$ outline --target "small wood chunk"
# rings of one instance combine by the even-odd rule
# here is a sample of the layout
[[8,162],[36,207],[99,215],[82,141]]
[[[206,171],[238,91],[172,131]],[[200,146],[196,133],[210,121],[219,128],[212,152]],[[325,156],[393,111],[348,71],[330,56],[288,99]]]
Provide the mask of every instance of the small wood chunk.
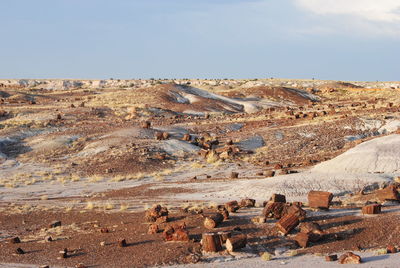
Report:
[[158,224],[167,223],[168,221],[168,216],[162,216],[157,218],[155,223]]
[[170,136],[171,135],[167,132],[163,132],[162,135],[163,140],[167,140]]
[[391,245],[387,246],[387,253],[392,254],[393,253],[397,253],[398,251],[398,250],[395,246]]
[[257,216],[255,217],[254,217],[251,219],[253,223],[257,224],[261,224],[266,223],[266,217],[262,216]]
[[247,198],[242,200],[241,199],[240,206],[241,207],[255,207],[256,200]]
[[189,134],[184,134],[182,140],[185,141],[190,141],[191,139],[191,135]]
[[300,247],[304,248],[308,247],[310,240],[310,235],[307,233],[299,233],[294,237],[296,238],[294,238],[297,243]]
[[50,228],[60,227],[61,225],[61,221],[56,221],[52,223],[49,225],[49,229]]
[[229,231],[223,231],[216,233],[220,236],[221,244],[225,244],[227,239],[232,237],[231,232]]
[[109,233],[109,229],[107,228],[101,228],[100,231],[102,233]]
[[235,236],[227,239],[226,242],[226,247],[228,251],[229,252],[233,252],[237,251],[237,250],[245,247],[247,243],[247,236],[243,234],[241,235]]
[[287,234],[295,228],[299,223],[299,219],[296,215],[290,214],[291,215],[287,215],[280,219],[276,224],[280,232],[284,234],[285,235]]
[[277,202],[286,203],[286,199],[285,195],[277,194],[273,194],[270,199],[271,202]]
[[68,258],[68,252],[67,248],[65,248],[61,251],[58,252],[62,255],[59,257],[64,258]]
[[188,231],[184,229],[176,229],[173,234],[172,236],[172,240],[170,241],[183,242],[188,242],[190,240]]
[[145,211],[145,220],[148,222],[156,222],[157,219],[163,216],[168,216],[168,209],[165,207],[160,206],[162,205],[154,205],[153,207]]
[[216,233],[203,233],[202,236],[202,248],[204,252],[217,252],[222,250],[222,246],[220,236]]
[[216,213],[212,215],[206,217],[204,221],[204,227],[208,229],[212,229],[216,227],[223,221],[224,217],[221,213]]
[[229,213],[233,212],[233,213],[237,211],[240,208],[238,202],[236,201],[231,201],[227,203],[226,202],[225,207]]
[[237,179],[239,175],[239,173],[237,172],[231,172],[230,178],[233,179]]
[[46,238],[45,236],[45,242],[52,242],[53,240],[51,236],[47,236]]
[[24,254],[25,254],[24,250],[20,249],[22,248],[17,248],[16,250],[16,254],[21,254],[19,255]]
[[381,205],[379,204],[369,204],[371,205],[364,206],[362,209],[362,213],[365,214],[380,214],[381,212]]
[[337,261],[338,260],[338,256],[335,254],[336,255],[331,255],[325,256],[325,260],[328,262]]
[[82,263],[80,263],[76,265],[75,264],[75,268],[87,268],[87,266]]
[[300,232],[305,233],[312,233],[321,235],[324,234],[324,233],[321,228],[319,224],[314,222],[302,222],[300,225]]
[[127,245],[126,240],[124,239],[122,239],[118,241],[118,246],[121,247],[126,247]]
[[150,128],[151,124],[151,122],[147,121],[145,121],[141,123],[141,127],[146,129]]
[[273,170],[269,170],[264,172],[264,176],[269,177],[274,177],[276,172]]
[[14,237],[9,240],[11,244],[12,243],[14,244],[21,243],[21,241],[19,237]]
[[333,196],[333,194],[329,192],[317,191],[310,191],[308,194],[308,203],[309,207],[314,208],[325,209],[329,209]]
[[155,234],[159,232],[159,229],[157,224],[150,224],[148,230],[148,234]]
[[224,221],[229,219],[229,213],[226,209],[219,212],[223,215],[223,219]]
[[361,257],[351,252],[348,252],[340,256],[339,261],[340,264],[360,264],[361,262]]

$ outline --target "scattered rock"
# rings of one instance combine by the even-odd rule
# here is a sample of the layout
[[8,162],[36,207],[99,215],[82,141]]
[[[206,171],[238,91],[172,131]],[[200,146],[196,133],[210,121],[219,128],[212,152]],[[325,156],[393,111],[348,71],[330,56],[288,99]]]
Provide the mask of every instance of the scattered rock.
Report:
[[361,257],[351,252],[348,252],[340,256],[339,261],[340,264],[360,264],[361,262]]

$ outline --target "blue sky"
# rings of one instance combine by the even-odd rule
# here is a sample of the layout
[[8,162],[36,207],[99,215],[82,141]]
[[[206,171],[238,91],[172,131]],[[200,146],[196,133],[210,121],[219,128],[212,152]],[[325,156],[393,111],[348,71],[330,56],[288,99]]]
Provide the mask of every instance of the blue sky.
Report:
[[0,78],[75,78],[100,79],[113,77],[122,79],[141,78],[260,78],[268,77],[349,80],[400,80],[400,0],[112,0],[1,0],[0,5]]

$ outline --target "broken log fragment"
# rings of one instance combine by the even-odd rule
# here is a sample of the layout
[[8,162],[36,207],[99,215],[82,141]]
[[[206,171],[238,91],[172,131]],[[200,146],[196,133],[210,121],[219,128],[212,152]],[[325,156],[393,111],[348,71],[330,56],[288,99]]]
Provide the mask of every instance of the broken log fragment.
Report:
[[127,245],[126,240],[124,239],[122,239],[118,241],[118,246],[121,247],[126,247]]
[[257,224],[261,224],[266,223],[266,217],[262,216],[257,216],[255,217],[254,217],[250,220],[254,223]]
[[284,211],[284,215],[288,215],[292,214],[298,217],[299,221],[304,221],[306,217],[306,211],[302,209],[300,205],[297,204],[297,202],[293,202],[292,204],[286,204]]
[[221,242],[221,244],[225,244],[227,239],[232,237],[231,232],[229,231],[223,231],[216,233],[219,235]]
[[68,252],[67,248],[65,248],[61,251],[58,252],[62,255],[59,257],[64,258],[68,258]]
[[147,121],[145,121],[141,123],[141,127],[146,129],[150,128],[151,124],[151,122]]
[[396,187],[393,185],[391,185],[383,189],[381,189],[376,191],[376,195],[379,200],[383,202],[383,201],[390,200],[400,200],[399,198],[399,194]]
[[231,201],[225,204],[225,208],[226,208],[228,212],[235,212],[240,208],[238,202],[236,201]]
[[286,203],[286,199],[285,195],[277,194],[273,194],[270,199],[271,202],[279,202]]
[[340,264],[360,264],[361,262],[361,257],[351,252],[348,252],[340,256],[339,261]]
[[379,204],[372,204],[370,205],[364,206],[362,209],[362,213],[365,214],[377,214],[381,213],[381,205]]
[[190,141],[191,139],[191,135],[189,134],[184,134],[182,138],[183,141]]
[[222,250],[222,246],[220,236],[216,233],[203,233],[202,236],[202,248],[204,252],[217,252]]
[[159,232],[159,229],[157,224],[150,224],[148,230],[148,232],[146,233],[151,234],[155,234]]
[[298,233],[294,238],[297,243],[300,247],[304,248],[308,247],[311,240],[310,241],[310,237],[311,235],[307,233]]
[[216,213],[212,215],[206,217],[204,221],[204,227],[208,229],[212,229],[216,227],[223,221],[224,217],[221,213]]
[[49,225],[49,228],[53,228],[61,226],[61,221],[56,221],[52,223]]
[[324,209],[329,209],[333,196],[333,194],[329,192],[319,191],[310,191],[308,194],[308,203],[309,207],[313,208]]
[[265,207],[263,210],[263,215],[268,218],[273,218],[278,219],[282,218],[283,214],[286,204],[281,202],[269,202]]
[[233,179],[237,179],[239,175],[239,173],[237,172],[231,172],[230,178]]
[[291,231],[299,224],[299,219],[296,215],[290,214],[292,215],[287,215],[280,219],[276,224],[278,228],[279,231],[284,235],[288,234]]
[[187,242],[191,239],[189,239],[189,234],[187,230],[183,229],[179,228],[181,229],[174,229],[174,233],[172,235],[172,239],[169,241],[183,242]]
[[336,255],[331,255],[325,256],[325,260],[328,262],[337,261],[338,260],[338,256],[335,254]]
[[237,251],[237,250],[245,247],[247,243],[247,236],[243,234],[242,235],[238,235],[227,239],[226,242],[226,247],[228,251],[229,252],[233,252]]
[[255,207],[256,200],[247,198],[242,200],[241,199],[240,206],[241,207],[247,207],[247,208],[251,207]]
[[157,224],[167,223],[168,221],[168,216],[160,216],[162,217],[158,217],[155,222]]
[[14,237],[9,240],[11,244],[12,243],[14,244],[21,243],[21,241],[19,237]]
[[17,248],[16,250],[16,254],[21,254],[19,255],[24,254],[25,254],[24,250],[20,249],[22,248]]
[[398,251],[398,250],[395,246],[391,245],[387,246],[387,253],[392,254],[393,253],[397,253]]
[[324,233],[321,228],[319,224],[314,222],[302,222],[300,225],[300,232],[305,233],[311,233],[321,235],[325,234]]
[[162,207],[161,205],[154,205],[153,207],[145,211],[145,218],[146,222],[156,222],[157,219],[164,216],[168,216],[168,211],[166,207]]

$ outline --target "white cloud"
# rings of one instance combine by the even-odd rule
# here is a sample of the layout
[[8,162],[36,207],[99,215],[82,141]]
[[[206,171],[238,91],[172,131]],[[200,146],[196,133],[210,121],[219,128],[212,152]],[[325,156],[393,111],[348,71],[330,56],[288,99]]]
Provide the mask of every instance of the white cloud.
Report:
[[331,14],[356,16],[370,21],[391,22],[393,23],[400,22],[400,0],[295,0],[300,6],[317,14],[323,15],[327,15]]
[[370,35],[390,35],[396,37],[400,34],[400,0],[293,0],[297,5],[303,9],[319,16],[320,26],[333,31],[342,32],[355,32],[358,34],[366,33]]

